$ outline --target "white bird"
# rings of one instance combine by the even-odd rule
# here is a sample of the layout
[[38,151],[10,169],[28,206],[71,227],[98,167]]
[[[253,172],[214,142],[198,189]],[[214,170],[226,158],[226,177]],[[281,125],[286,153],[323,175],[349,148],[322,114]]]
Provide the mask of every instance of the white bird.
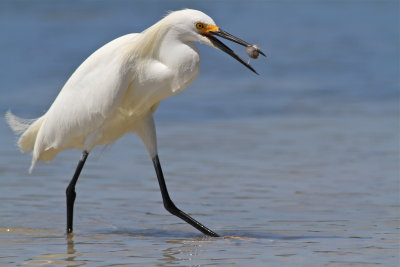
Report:
[[195,79],[199,72],[199,54],[194,42],[198,42],[221,49],[256,73],[252,67],[216,38],[215,35],[228,39],[247,47],[251,45],[220,29],[210,17],[197,10],[186,9],[172,12],[143,32],[124,35],[104,45],[87,58],[76,70],[68,80],[47,112],[36,120],[26,120],[17,117],[10,112],[6,114],[7,122],[16,133],[21,135],[18,141],[18,146],[22,152],[33,152],[30,173],[38,161],[51,161],[61,151],[72,148],[79,149],[83,152],[73,177],[66,190],[67,208],[67,234],[73,231],[73,208],[76,195],[75,186],[81,171],[89,154],[95,146],[109,144],[129,132],[135,132],[143,141],[152,159],[156,172],[165,208],[172,214],[184,220],[205,234],[211,236],[218,235],[177,208],[169,197],[157,151],[156,134],[153,115],[160,101],[183,90]]

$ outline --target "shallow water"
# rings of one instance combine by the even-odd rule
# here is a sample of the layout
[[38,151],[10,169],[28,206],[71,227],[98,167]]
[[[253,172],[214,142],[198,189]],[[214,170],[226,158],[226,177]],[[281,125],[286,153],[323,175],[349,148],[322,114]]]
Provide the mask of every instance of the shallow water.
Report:
[[[66,151],[50,164],[39,164],[31,176],[27,174],[30,158],[19,153],[13,143],[15,139],[3,120],[0,121],[0,266],[332,266],[398,266],[400,234],[399,185],[398,26],[397,1],[332,1],[326,4],[318,1],[260,1],[230,4],[217,0],[214,8],[194,1],[190,6],[206,11],[229,31],[251,41],[258,40],[270,57],[268,61],[259,60],[251,64],[262,74],[257,77],[217,51],[202,46],[202,74],[188,90],[162,103],[156,114],[160,156],[170,193],[177,206],[220,234],[220,238],[206,237],[164,210],[153,168],[144,148],[136,137],[130,134],[109,147],[95,149],[89,158],[78,184],[75,211],[75,234],[69,238],[64,234],[65,216],[65,189],[80,156],[80,151]],[[147,27],[167,10],[183,7],[183,2],[107,2],[82,2],[78,5],[65,1],[50,6],[47,2],[1,2],[0,25],[9,38],[1,40],[2,58],[0,112],[10,108],[21,117],[38,117],[45,111],[70,73],[94,48],[119,35]],[[249,31],[247,25],[258,25]],[[265,35],[256,31],[260,26]]]

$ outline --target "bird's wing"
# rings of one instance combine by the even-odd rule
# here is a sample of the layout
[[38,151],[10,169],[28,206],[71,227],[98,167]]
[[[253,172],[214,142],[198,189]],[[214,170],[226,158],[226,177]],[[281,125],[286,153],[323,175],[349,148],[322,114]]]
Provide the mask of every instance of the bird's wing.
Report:
[[81,138],[83,143],[87,136],[102,124],[105,119],[112,111],[126,91],[133,78],[132,70],[129,66],[130,56],[130,47],[134,45],[137,34],[129,34],[118,38],[108,43],[96,51],[84,61],[72,75],[67,82],[48,111],[45,115],[45,120],[40,130],[35,145],[34,154],[38,159],[41,151],[68,146],[79,146],[69,143],[73,139],[77,139]]

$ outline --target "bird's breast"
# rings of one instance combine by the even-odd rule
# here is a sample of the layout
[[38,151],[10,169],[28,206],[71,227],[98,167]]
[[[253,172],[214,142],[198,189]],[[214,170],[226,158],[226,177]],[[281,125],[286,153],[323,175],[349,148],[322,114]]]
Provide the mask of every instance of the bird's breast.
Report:
[[187,87],[197,76],[199,72],[199,65],[200,59],[199,54],[195,45],[190,42],[186,43],[180,42],[174,42],[171,44],[164,44],[160,49],[160,62],[166,66],[171,74],[171,81],[169,90],[173,94],[177,93],[181,91]]
[[159,58],[150,59],[143,62],[136,62],[134,68],[137,73],[134,74],[135,78],[132,81],[126,93],[118,107],[119,113],[125,117],[133,118],[141,116],[149,111],[154,106],[162,100],[180,92],[188,86],[197,76],[199,72],[199,55],[195,48],[182,43],[179,43],[171,49],[167,51],[162,49],[159,52]]

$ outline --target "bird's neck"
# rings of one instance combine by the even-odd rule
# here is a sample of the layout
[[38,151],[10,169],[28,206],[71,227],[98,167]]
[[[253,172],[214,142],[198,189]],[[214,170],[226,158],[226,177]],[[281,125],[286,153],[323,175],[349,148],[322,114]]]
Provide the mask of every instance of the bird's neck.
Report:
[[160,61],[172,70],[178,71],[180,75],[188,75],[193,74],[198,72],[199,62],[200,59],[198,51],[194,43],[186,41],[181,40],[177,34],[173,32],[169,32],[163,39],[161,46],[160,44],[159,59]]

